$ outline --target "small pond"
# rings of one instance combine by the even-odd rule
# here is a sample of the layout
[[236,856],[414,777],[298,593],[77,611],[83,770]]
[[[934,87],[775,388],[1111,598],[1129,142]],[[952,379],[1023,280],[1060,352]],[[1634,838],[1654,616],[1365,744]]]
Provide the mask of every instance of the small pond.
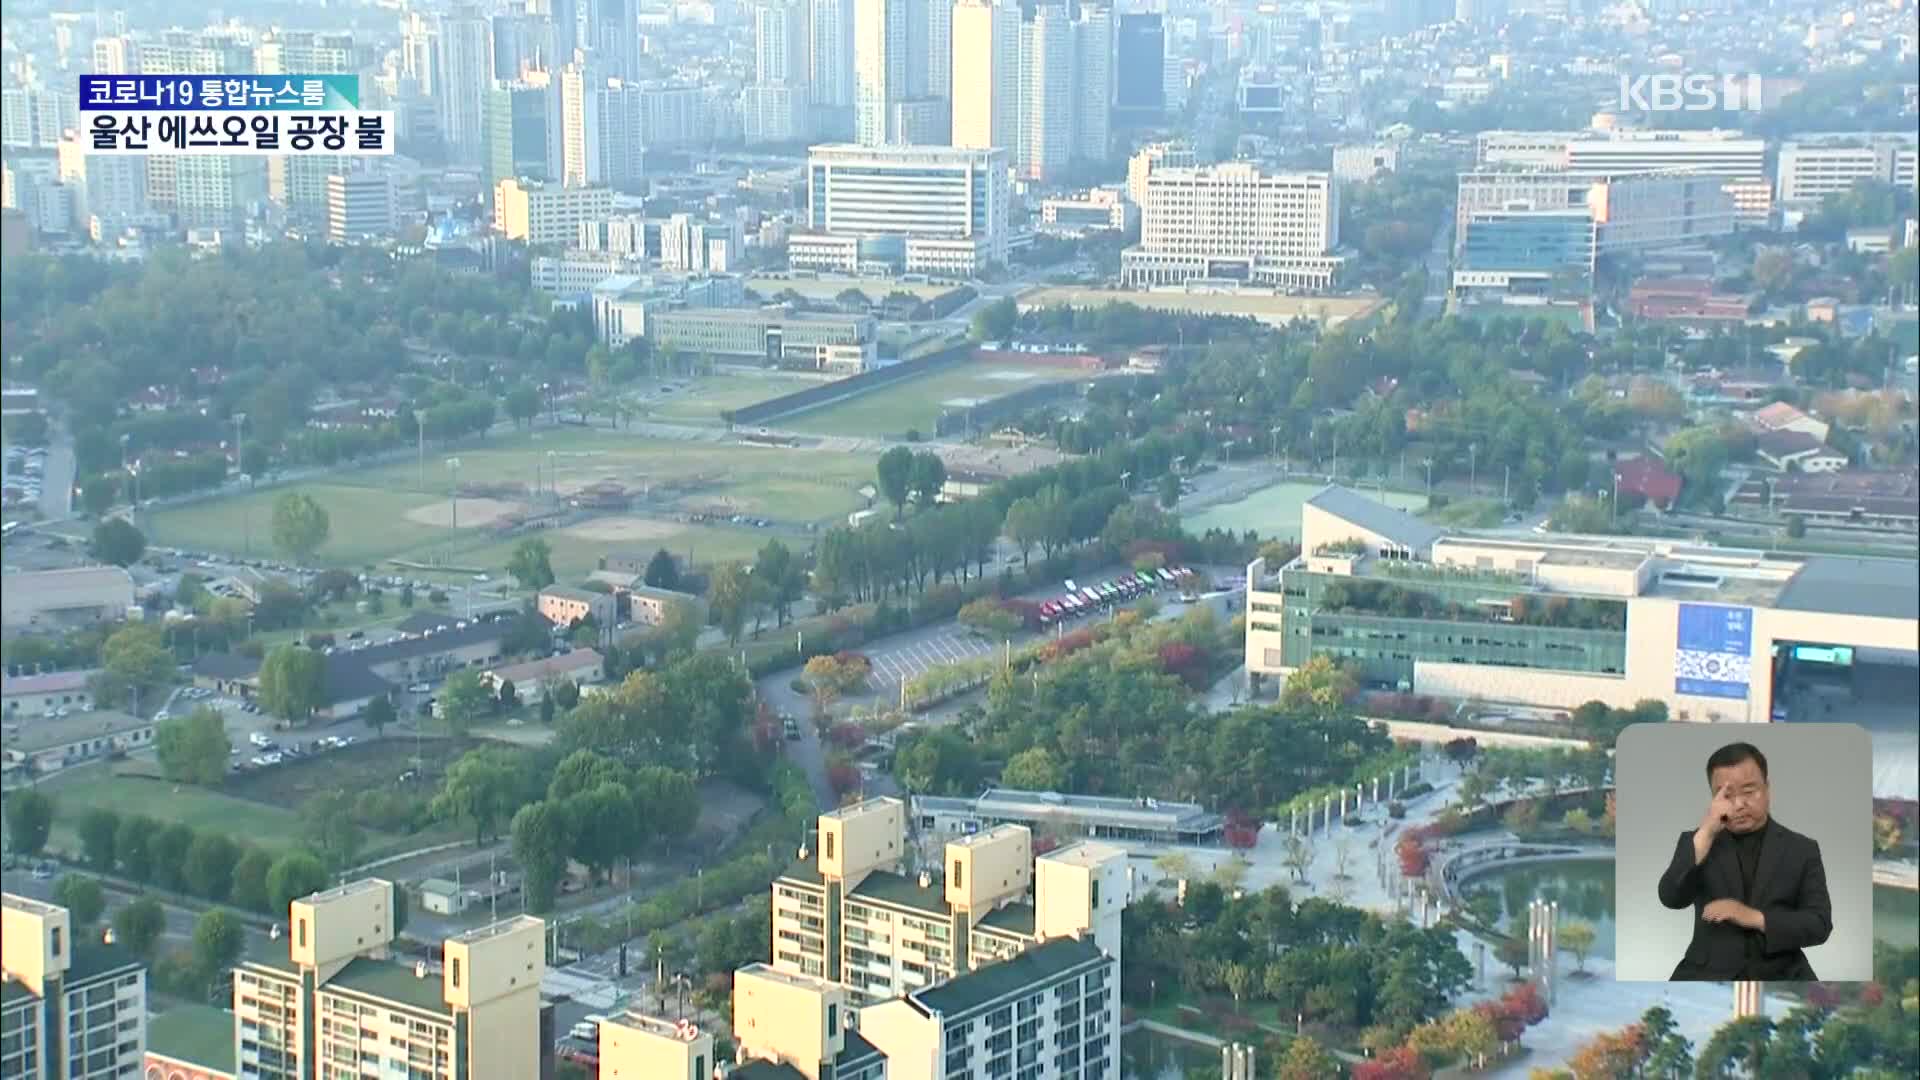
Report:
[[[1142,1027],[1123,1035],[1121,1039],[1121,1080],[1215,1080],[1220,1074],[1220,1051],[1199,1043],[1170,1036]],[[1264,1066],[1256,1061],[1257,1068]]]
[[1524,935],[1527,907],[1535,898],[1559,902],[1561,924],[1572,918],[1590,923],[1596,931],[1593,956],[1611,959],[1614,954],[1615,867],[1611,859],[1585,859],[1560,862],[1529,863],[1487,871],[1469,880],[1460,891],[1472,904],[1476,898],[1492,912],[1496,909],[1500,929],[1513,930],[1518,919],[1518,931]]

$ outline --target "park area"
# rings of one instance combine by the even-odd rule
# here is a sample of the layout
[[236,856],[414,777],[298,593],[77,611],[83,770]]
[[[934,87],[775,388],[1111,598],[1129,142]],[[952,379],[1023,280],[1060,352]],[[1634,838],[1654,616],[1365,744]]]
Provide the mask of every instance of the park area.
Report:
[[[1237,535],[1252,530],[1262,538],[1299,541],[1303,504],[1325,486],[1316,483],[1283,482],[1257,491],[1238,500],[1208,507],[1196,513],[1182,515],[1182,525],[1189,533],[1202,534],[1218,528]],[[1425,495],[1409,492],[1367,490],[1367,497],[1406,511],[1417,512],[1426,504]]]
[[294,485],[152,511],[143,523],[155,545],[239,555],[270,553],[272,504],[285,491],[309,494],[329,513],[331,535],[314,560],[321,565],[362,566],[389,560],[496,570],[504,565],[514,544],[528,532],[503,529],[514,517],[549,505],[530,496],[536,481],[564,498],[612,486],[631,498],[631,509],[537,533],[552,546],[554,571],[564,578],[585,574],[611,548],[664,547],[705,564],[748,556],[765,543],[766,532],[749,527],[699,523],[693,515],[722,519],[741,514],[795,526],[837,519],[865,504],[857,489],[872,479],[873,460],[865,455],[815,450],[798,457],[791,451],[727,443],[654,440],[600,429],[510,435],[457,453],[462,494],[455,506],[445,452],[433,455],[423,480],[416,464],[398,464],[336,474],[318,483]]
[[966,362],[898,381],[846,400],[768,422],[771,427],[812,434],[864,437],[901,435],[913,429],[931,436],[940,415],[948,410],[963,410],[1042,383],[1089,377],[1088,371],[1075,367],[1042,363]]

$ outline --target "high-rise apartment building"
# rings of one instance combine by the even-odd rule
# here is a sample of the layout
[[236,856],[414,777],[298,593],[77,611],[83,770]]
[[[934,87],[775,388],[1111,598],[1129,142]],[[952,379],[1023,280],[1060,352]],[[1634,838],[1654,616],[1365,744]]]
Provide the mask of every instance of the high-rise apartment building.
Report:
[[584,0],[588,36],[587,45],[596,61],[609,76],[630,81],[640,76],[638,20],[632,0]]
[[552,23],[546,16],[520,11],[493,14],[489,20],[492,38],[493,76],[496,80],[511,81],[518,80],[527,72],[536,70],[547,71],[559,66],[554,60]]
[[808,83],[810,92],[811,127],[822,137],[840,140],[853,138],[855,91],[854,62],[855,0],[807,0],[809,45]]
[[1034,859],[1029,829],[1011,824],[947,841],[938,862],[917,868],[902,801],[880,797],[820,816],[817,852],[773,883],[773,968],[845,986],[857,1004],[870,1004],[921,990],[1021,954],[1052,938],[1082,937],[1116,961],[1120,958],[1120,917],[1132,890],[1123,850],[1102,845],[1080,844]]
[[46,85],[37,79],[27,85],[7,86],[0,96],[0,143],[8,148],[51,148],[57,145],[67,132],[78,131],[81,126],[77,90],[71,86]]
[[421,94],[431,98],[435,93],[436,83],[434,72],[436,64],[438,23],[433,17],[418,11],[407,11],[401,20],[401,47],[400,52],[401,74]]
[[1075,83],[1075,57],[1073,27],[1065,4],[1043,4],[1023,12],[1019,113],[1012,161],[1017,176],[1043,182],[1055,179],[1067,166],[1074,152]]
[[482,164],[485,148],[484,101],[493,79],[492,36],[488,23],[478,7],[463,3],[434,16],[432,94],[437,103],[441,134],[450,161],[466,165]]
[[[273,30],[268,33],[255,48],[255,70],[263,74],[280,75],[305,74],[353,74],[362,67],[352,34]],[[348,169],[351,157],[333,154],[274,155],[267,159],[268,197],[277,205],[305,220],[318,220],[326,208],[328,176]]]
[[382,239],[391,234],[395,224],[393,187],[391,177],[378,168],[336,173],[326,178],[326,223],[328,241],[337,244]]
[[1846,191],[1863,182],[1878,182],[1911,192],[1916,184],[1916,170],[1920,168],[1920,149],[1913,134],[1829,135],[1805,138],[1783,144],[1778,154],[1778,198],[1784,203],[1810,204]]
[[133,155],[111,155],[90,153],[90,140],[78,133],[60,142],[57,152],[60,182],[74,189],[75,224],[83,231],[90,231],[93,219],[99,219],[102,228],[110,230],[148,213],[147,190],[147,157]]
[[245,961],[234,970],[234,1005],[240,1074],[262,1080],[290,1080],[360,1074],[365,1070],[446,1080],[519,1080],[540,1075],[543,1050],[540,985],[545,972],[546,925],[530,915],[513,917],[446,939],[439,971],[423,962],[410,965],[389,958],[395,935],[396,885],[368,878],[292,902],[288,924],[289,957],[286,961]]
[[580,223],[600,220],[612,213],[613,189],[603,186],[574,186],[509,179],[496,184],[494,200],[494,227],[507,239],[524,241],[532,245],[570,246],[578,236]]
[[128,950],[111,942],[111,930],[100,940],[75,940],[69,912],[63,907],[12,894],[0,895],[0,1049],[0,1075],[12,1080],[115,1080],[139,1075],[146,1048],[147,1010],[145,965]]
[[1117,17],[1114,80],[1114,105],[1117,121],[1130,124],[1147,124],[1158,122],[1167,112],[1164,76],[1166,45],[1162,16],[1158,12],[1122,13]]
[[[173,213],[182,227],[231,227],[240,223],[266,199],[267,175],[266,158],[254,156],[154,154],[147,157],[148,203],[153,209]],[[154,37],[137,39],[125,35],[96,39],[94,45],[95,73],[148,75],[223,74],[244,70],[255,63],[251,42],[243,36],[225,32],[196,32],[169,30]]]
[[946,143],[950,136],[951,61],[951,4],[945,0],[853,0],[853,58],[855,125],[855,140],[862,145]]
[[1009,149],[1016,144],[1020,97],[1021,43],[1021,18],[1017,0],[958,0],[952,12],[953,68],[964,76],[954,84],[952,104],[952,141],[956,147]]
[[755,81],[741,92],[743,123],[748,143],[781,142],[805,138],[810,120],[808,4],[803,0],[766,0],[754,9],[755,47]]
[[789,262],[796,269],[855,271],[861,264],[882,264],[910,272],[966,277],[1006,259],[1011,195],[1005,150],[938,146],[867,147],[843,143],[811,147],[808,160],[806,229],[789,236]]
[[502,180],[520,177],[541,181],[558,180],[563,174],[563,116],[561,96],[547,71],[529,71],[521,80],[497,82],[488,92],[485,112],[486,134],[486,174],[489,198],[495,185]]
[[1111,7],[1082,3],[1073,24],[1074,72],[1071,98],[1074,114],[1073,156],[1081,160],[1096,162],[1107,160],[1110,153],[1111,129],[1115,71],[1115,26]]
[[643,176],[646,128],[646,90],[641,86],[605,76],[591,59],[585,66],[571,65],[560,73],[560,179],[568,186],[606,185],[626,190],[637,189]]
[[1122,277],[1135,287],[1182,283],[1197,278],[1221,278],[1289,288],[1320,289],[1330,287],[1343,259],[1334,253],[1339,243],[1338,185],[1327,172],[1270,173],[1249,162],[1232,162],[1203,167],[1154,167],[1144,177],[1141,243],[1122,253]]

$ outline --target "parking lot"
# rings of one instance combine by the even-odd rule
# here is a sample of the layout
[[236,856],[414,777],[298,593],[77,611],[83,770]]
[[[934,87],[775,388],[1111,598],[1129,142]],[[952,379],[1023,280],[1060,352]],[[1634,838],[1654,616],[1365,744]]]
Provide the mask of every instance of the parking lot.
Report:
[[873,664],[873,678],[875,682],[897,686],[931,668],[981,656],[992,652],[999,645],[967,631],[946,627],[932,634],[920,636],[882,651],[867,653]]

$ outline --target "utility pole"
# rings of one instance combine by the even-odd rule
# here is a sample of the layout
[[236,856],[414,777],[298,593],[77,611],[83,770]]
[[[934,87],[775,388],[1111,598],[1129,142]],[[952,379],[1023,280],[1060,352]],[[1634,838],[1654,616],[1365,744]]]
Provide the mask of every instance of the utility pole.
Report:
[[415,419],[418,444],[418,486],[423,493],[426,491],[424,476],[424,419],[416,404],[413,414]]
[[451,501],[451,520],[450,527],[457,530],[458,526],[457,513],[458,487],[458,477],[461,463],[459,457],[451,457],[446,460],[451,473],[452,480],[450,493]]
[[1477,443],[1470,443],[1470,496],[1477,495]]

